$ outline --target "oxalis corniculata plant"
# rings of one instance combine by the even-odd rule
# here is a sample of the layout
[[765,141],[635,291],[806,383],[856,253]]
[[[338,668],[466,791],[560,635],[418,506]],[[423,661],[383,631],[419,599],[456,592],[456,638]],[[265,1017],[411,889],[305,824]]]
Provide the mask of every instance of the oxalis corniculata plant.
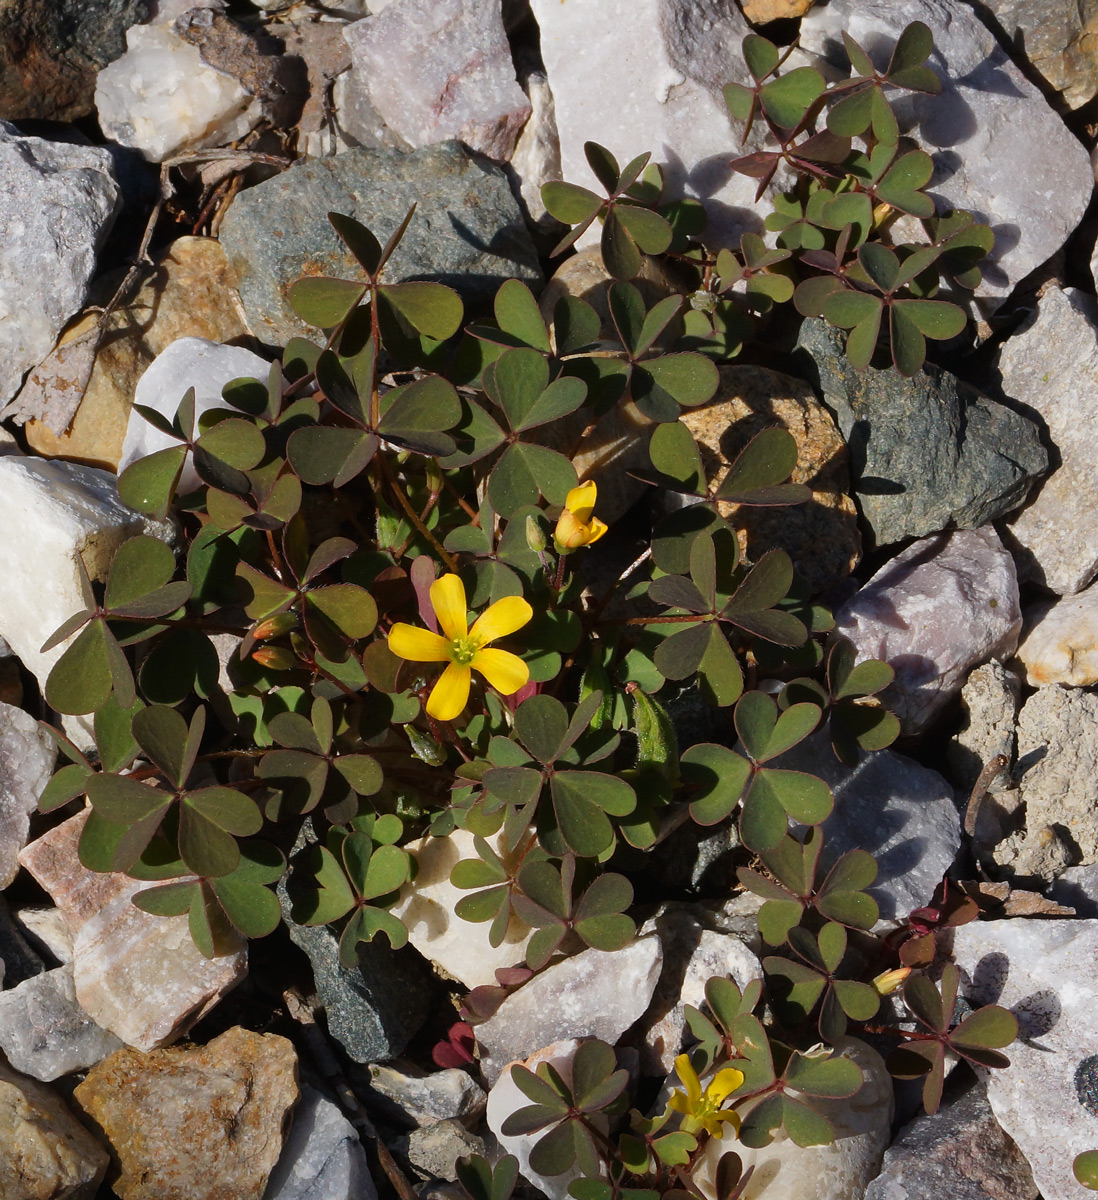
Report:
[[[92,717],[95,753],[84,754],[56,728],[52,735],[66,760],[40,798],[43,813],[87,801],[81,863],[156,884],[136,895],[142,910],[188,916],[195,944],[209,957],[271,932],[282,918],[273,885],[287,875],[292,921],[334,925],[342,962],[354,965],[359,943],[382,935],[398,948],[408,939],[392,908],[415,863],[405,847],[423,835],[472,834],[477,856],[458,862],[451,880],[469,893],[456,906],[498,946],[513,916],[533,928],[524,967],[474,993],[448,1051],[471,1060],[470,1026],[507,995],[505,987],[586,946],[622,949],[635,935],[633,882],[622,862],[654,849],[684,818],[704,829],[735,821],[742,842],[739,884],[761,897],[762,975],[743,990],[715,977],[706,988],[706,1009],[687,1009],[694,1046],[678,1058],[669,1103],[657,1113],[631,1107],[632,1086],[612,1046],[585,1041],[571,1063],[570,1078],[550,1067],[511,1070],[529,1104],[508,1118],[503,1134],[539,1134],[530,1162],[544,1176],[577,1169],[576,1200],[696,1193],[708,1142],[766,1146],[780,1131],[801,1146],[826,1144],[835,1136],[816,1102],[853,1096],[863,1085],[858,1065],[833,1046],[847,1034],[868,1030],[897,1047],[890,1064],[898,1076],[923,1078],[928,1112],[939,1106],[947,1054],[1004,1067],[1016,1020],[1002,1008],[956,1013],[958,975],[933,933],[964,918],[943,898],[886,941],[873,934],[877,864],[866,850],[825,857],[822,827],[834,798],[820,778],[779,766],[780,756],[819,729],[843,763],[890,744],[900,729],[877,699],[893,672],[881,662],[858,663],[781,549],[754,549],[745,558],[724,501],[741,507],[796,505],[810,496],[789,480],[798,452],[790,433],[774,427],[757,435],[717,485],[708,472],[682,410],[707,403],[718,389],[717,362],[730,358],[776,305],[792,302],[850,332],[847,353],[861,367],[881,349],[908,375],[924,362],[925,338],[950,338],[964,326],[960,307],[934,298],[942,275],[971,288],[991,234],[964,213],[941,218],[923,191],[932,170],[923,151],[904,148],[887,97],[894,88],[936,92],[929,31],[916,23],[901,36],[886,71],[845,38],[854,75],[831,87],[809,66],[781,74],[782,52],[761,36],[743,42],[754,86],[728,85],[731,112],[749,128],[763,121],[778,147],[735,160],[760,181],[759,197],[779,177],[792,187],[774,199],[773,247],[751,233],[737,247],[712,247],[695,202],[661,203],[661,173],[644,154],[620,170],[609,150],[587,146],[607,198],[563,182],[544,188],[548,210],[574,227],[560,250],[601,219],[603,258],[614,281],[608,286],[606,328],[586,302],[561,298],[548,324],[528,288],[517,280],[499,287],[491,311],[465,323],[464,303],[436,282],[390,282],[387,267],[414,210],[384,245],[359,221],[328,214],[361,279],[304,278],[288,294],[293,308],[320,336],[293,340],[265,380],[241,379],[224,388],[224,406],[196,417],[192,391],[172,419],[139,413],[177,443],[133,464],[118,479],[121,498],[141,513],[175,522],[175,546],[139,535],[122,546],[95,601],[46,643],[76,636],[52,670],[45,699],[60,714]],[[573,462],[607,413],[631,402],[648,422],[649,480],[693,503],[656,520],[645,550],[618,580],[592,588],[589,546],[613,534],[600,517],[596,483],[579,479]],[[667,707],[685,690],[722,712],[723,741],[680,746]],[[694,277],[690,290],[647,307],[633,280],[647,255],[666,254]],[[505,1200],[517,1178],[514,1158],[466,1160],[460,1171],[473,1200]],[[747,1184],[741,1158],[718,1155],[706,1187],[730,1200]],[[925,242],[894,244],[895,219],[903,213],[923,221]],[[237,648],[221,681],[213,635],[231,635]],[[880,1022],[881,997],[898,989],[904,1005]],[[186,460],[201,486],[178,494]]]

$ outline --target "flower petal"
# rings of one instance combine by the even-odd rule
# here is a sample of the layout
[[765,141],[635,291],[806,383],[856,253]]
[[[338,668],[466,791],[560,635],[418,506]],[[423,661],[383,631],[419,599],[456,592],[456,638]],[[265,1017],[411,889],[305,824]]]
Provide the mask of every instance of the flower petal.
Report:
[[448,640],[434,632],[404,623],[395,623],[388,636],[388,645],[392,653],[403,659],[422,662],[450,661],[450,644]]
[[588,543],[589,546],[595,542],[607,532],[608,526],[603,522],[597,518],[592,517],[590,521]]
[[744,1083],[744,1074],[736,1068],[727,1067],[720,1070],[706,1088],[706,1095],[718,1107],[734,1092]]
[[589,522],[596,502],[597,494],[597,488],[594,481],[588,481],[568,491],[565,502],[566,509],[573,514],[583,523]]
[[503,650],[490,648],[478,651],[472,661],[471,668],[481,673],[492,687],[504,695],[512,695],[526,685],[529,679],[529,670],[527,664],[515,655]]
[[468,636],[467,613],[467,604],[464,586],[459,576],[455,574],[446,574],[430,585],[430,598],[439,624],[445,637],[452,640]]
[[427,714],[437,720],[446,721],[456,718],[463,710],[468,700],[471,678],[471,672],[468,666],[461,666],[451,662],[444,671],[431,692],[426,708]]
[[702,1097],[702,1091],[699,1078],[691,1063],[688,1055],[684,1053],[677,1056],[674,1061],[676,1072],[686,1089],[686,1093],[691,1103],[692,1111],[696,1109]]
[[482,646],[514,632],[525,625],[532,619],[533,611],[529,603],[521,597],[509,596],[495,602],[476,620],[469,634]]

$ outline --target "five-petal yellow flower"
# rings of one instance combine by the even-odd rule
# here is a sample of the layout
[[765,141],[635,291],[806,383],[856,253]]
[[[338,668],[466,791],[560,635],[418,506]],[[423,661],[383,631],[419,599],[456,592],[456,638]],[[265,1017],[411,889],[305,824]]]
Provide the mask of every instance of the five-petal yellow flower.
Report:
[[695,1134],[702,1130],[719,1139],[723,1134],[722,1123],[730,1123],[735,1132],[739,1132],[740,1120],[737,1113],[720,1108],[725,1100],[743,1084],[745,1076],[738,1069],[727,1067],[719,1070],[703,1091],[699,1078],[692,1065],[686,1053],[676,1056],[675,1068],[686,1089],[685,1093],[676,1090],[669,1099],[669,1107],[684,1114],[680,1127],[684,1132]]
[[418,662],[448,662],[447,666],[432,690],[426,706],[427,713],[437,720],[451,720],[459,715],[467,703],[471,682],[471,671],[476,670],[503,695],[513,695],[529,682],[528,666],[515,655],[504,650],[487,648],[490,642],[513,633],[531,620],[533,611],[529,603],[521,597],[506,597],[492,604],[469,629],[465,589],[458,574],[446,574],[430,586],[430,598],[442,634],[403,623],[395,623],[388,635],[388,646],[397,657]]
[[594,481],[588,481],[570,490],[566,496],[565,507],[558,520],[554,533],[554,540],[558,552],[564,554],[594,543],[607,531],[608,526],[592,514],[598,493]]

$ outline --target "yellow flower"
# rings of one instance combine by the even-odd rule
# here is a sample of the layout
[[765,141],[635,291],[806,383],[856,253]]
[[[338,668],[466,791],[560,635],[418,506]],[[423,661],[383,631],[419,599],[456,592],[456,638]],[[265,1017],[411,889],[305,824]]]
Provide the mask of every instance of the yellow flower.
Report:
[[681,1054],[675,1058],[675,1068],[686,1089],[685,1093],[675,1090],[669,1101],[670,1108],[685,1114],[680,1126],[684,1132],[695,1134],[703,1129],[718,1139],[723,1135],[722,1123],[729,1122],[737,1133],[740,1126],[739,1116],[733,1111],[720,1108],[725,1100],[744,1083],[744,1074],[735,1068],[726,1067],[716,1073],[703,1092],[699,1078],[690,1062],[688,1054]]
[[900,967],[880,973],[872,981],[872,985],[881,996],[888,995],[901,986],[911,973],[911,967]]
[[430,597],[442,634],[402,623],[394,624],[388,636],[389,650],[402,659],[423,662],[448,662],[447,666],[432,690],[425,710],[436,720],[452,720],[460,714],[468,700],[472,670],[476,670],[503,695],[512,695],[528,683],[529,669],[519,657],[504,650],[486,648],[490,642],[513,633],[531,620],[534,610],[522,597],[506,597],[492,604],[469,629],[467,622],[467,605],[464,587],[458,575],[448,573],[430,586]]
[[554,540],[558,552],[563,554],[594,543],[607,531],[608,526],[593,515],[597,492],[596,484],[591,480],[569,491],[566,497],[565,508],[558,520],[554,533]]

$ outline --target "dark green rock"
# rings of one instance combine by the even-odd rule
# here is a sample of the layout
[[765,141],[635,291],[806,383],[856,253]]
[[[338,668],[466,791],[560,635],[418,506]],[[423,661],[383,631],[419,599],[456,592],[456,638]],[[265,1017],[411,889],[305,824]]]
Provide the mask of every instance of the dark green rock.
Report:
[[385,274],[391,282],[413,279],[435,280],[455,288],[468,301],[487,301],[507,278],[516,277],[536,288],[542,279],[536,253],[518,205],[500,168],[468,154],[457,142],[450,141],[409,153],[359,148],[328,158],[300,160],[286,171],[242,193],[230,207],[219,237],[239,277],[239,289],[252,330],[265,341],[284,344],[292,336],[315,336],[316,331],[296,318],[285,299],[289,286],[302,275],[327,275],[358,280],[362,271],[336,235],[326,217],[329,210],[352,216],[370,228],[383,244],[414,202],[419,207]]
[[909,380],[891,369],[856,371],[844,357],[844,335],[819,319],[808,319],[801,328],[794,362],[800,373],[813,381],[836,418],[849,449],[854,493],[875,545],[881,546],[951,528],[979,528],[1022,505],[1033,482],[1049,469],[1048,454],[1034,421],[989,398],[951,374],[929,365]]

